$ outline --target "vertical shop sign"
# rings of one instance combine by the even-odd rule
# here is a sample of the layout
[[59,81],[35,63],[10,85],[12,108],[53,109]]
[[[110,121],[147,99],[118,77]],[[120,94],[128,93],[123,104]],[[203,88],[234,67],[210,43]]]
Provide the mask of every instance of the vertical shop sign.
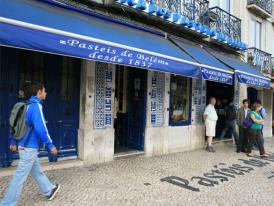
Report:
[[233,78],[235,79],[234,88],[234,104],[237,109],[239,108],[239,95],[240,85],[237,78]]
[[106,81],[105,92],[105,125],[107,126],[111,126],[112,124],[112,113],[113,115],[112,108],[112,86],[113,76],[113,72],[111,68],[107,67],[105,70],[106,76],[105,83]]
[[113,72],[111,68],[108,68],[108,64],[99,62],[96,65],[96,79],[95,100],[95,108],[94,127],[97,128],[104,128],[107,126],[111,126],[112,124],[112,88],[113,76]]
[[151,122],[152,126],[156,127],[160,127],[164,125],[164,96],[165,78],[165,74],[160,72],[153,72],[151,82]]
[[201,124],[202,122],[202,118],[203,112],[206,102],[206,93],[205,84],[202,82],[205,80],[199,79],[193,79],[192,82],[192,124]]

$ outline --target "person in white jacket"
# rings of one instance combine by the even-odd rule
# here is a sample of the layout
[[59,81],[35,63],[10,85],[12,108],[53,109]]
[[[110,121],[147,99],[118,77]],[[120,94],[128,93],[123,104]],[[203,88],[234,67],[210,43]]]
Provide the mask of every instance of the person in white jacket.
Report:
[[214,106],[215,106],[216,102],[216,98],[215,97],[211,97],[209,100],[209,103],[205,109],[203,117],[204,117],[206,129],[207,143],[207,145],[206,150],[209,152],[215,152],[214,148],[212,146],[212,141],[214,136],[215,138],[216,128],[216,123],[218,119],[217,113]]

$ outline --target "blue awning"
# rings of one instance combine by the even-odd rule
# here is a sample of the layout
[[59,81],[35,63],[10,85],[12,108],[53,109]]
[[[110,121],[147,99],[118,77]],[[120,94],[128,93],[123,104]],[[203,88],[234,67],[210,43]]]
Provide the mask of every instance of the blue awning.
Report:
[[229,66],[235,70],[236,75],[239,82],[242,83],[248,84],[257,87],[270,88],[270,79],[266,77],[252,66],[242,61],[236,57],[233,57],[226,54],[223,54],[211,51],[212,54],[221,61]]
[[198,77],[200,74],[199,68],[200,64],[193,59],[168,40],[162,36],[132,28],[100,18],[44,2],[32,0],[1,0],[0,13],[0,45],[9,46],[70,56],[130,66],[172,73],[192,77]]
[[188,54],[193,58],[200,63],[201,63],[201,71],[203,79],[213,81],[219,82],[227,84],[233,84],[233,76],[234,72],[233,70],[222,63],[209,53],[201,47],[201,45],[194,44],[194,43],[183,39],[179,39],[171,37],[171,41],[172,41]]

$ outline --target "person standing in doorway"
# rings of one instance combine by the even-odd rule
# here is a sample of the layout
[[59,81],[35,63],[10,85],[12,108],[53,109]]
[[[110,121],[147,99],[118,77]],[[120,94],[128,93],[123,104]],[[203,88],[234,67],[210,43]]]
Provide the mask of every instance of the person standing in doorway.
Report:
[[17,143],[18,143],[19,159],[19,163],[17,167],[16,172],[12,180],[2,201],[1,206],[15,206],[18,202],[24,183],[30,173],[34,178],[40,189],[43,195],[49,200],[53,199],[60,188],[59,184],[53,185],[48,178],[44,173],[41,168],[38,157],[39,141],[40,139],[44,143],[49,150],[52,155],[57,155],[57,150],[53,143],[46,126],[44,117],[42,109],[43,102],[46,98],[47,93],[46,93],[44,85],[39,83],[34,83],[31,87],[31,92],[32,96],[29,101],[26,113],[26,123],[29,127],[27,132],[22,139],[18,142],[12,137],[10,147],[11,151],[15,152],[17,149]]
[[237,122],[239,129],[239,139],[240,147],[241,151],[246,153],[247,147],[247,140],[248,142],[247,136],[248,128],[247,128],[243,125],[243,121],[247,118],[249,113],[250,113],[249,104],[249,102],[246,98],[245,100],[244,98],[242,107],[238,109],[237,116]]
[[221,100],[222,99],[217,99],[216,102],[215,108],[218,116],[218,120],[216,126],[216,135],[218,138],[221,134],[223,126],[225,122],[225,117],[224,119],[225,111],[224,107]]
[[215,138],[216,128],[216,123],[218,119],[218,117],[215,108],[216,101],[215,97],[211,97],[209,100],[209,103],[205,109],[203,117],[204,117],[206,129],[207,142],[207,146],[206,150],[209,152],[215,152],[214,147],[213,149],[212,142],[214,136]]
[[262,137],[261,130],[261,126],[263,122],[263,120],[260,114],[259,113],[260,109],[260,105],[258,103],[254,103],[252,107],[252,111],[250,113],[250,117],[253,123],[248,132],[248,141],[247,152],[247,156],[252,157],[251,151],[252,153],[252,147],[257,140],[258,148],[259,146],[260,157],[263,158],[267,157],[265,153],[265,150],[261,139]]
[[118,116],[119,104],[117,96],[115,96],[114,101],[114,125],[115,135],[115,139],[114,143],[115,145],[115,149],[119,148],[120,144],[119,138],[118,135]]
[[227,108],[226,107],[225,116],[225,127],[222,132],[220,138],[221,139],[223,139],[228,131],[229,131],[231,128],[232,132],[236,145],[237,149],[236,152],[240,152],[240,146],[239,137],[237,129],[237,125],[236,121],[237,115],[237,110],[235,106],[234,107],[234,102],[232,99],[229,104]]

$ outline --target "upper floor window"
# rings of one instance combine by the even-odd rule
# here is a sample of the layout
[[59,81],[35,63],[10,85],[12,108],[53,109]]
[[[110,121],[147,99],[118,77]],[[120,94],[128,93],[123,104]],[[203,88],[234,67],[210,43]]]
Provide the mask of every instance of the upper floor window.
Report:
[[182,125],[189,124],[190,122],[190,78],[183,77],[181,76],[171,75],[170,96],[170,125]]
[[224,10],[228,12],[230,12],[230,0],[210,0],[209,2],[209,6],[210,8],[215,7],[219,7]]
[[250,38],[250,47],[254,47],[260,49],[261,49],[261,27],[262,27],[260,22],[257,21],[252,19],[250,22],[250,32],[249,30]]

